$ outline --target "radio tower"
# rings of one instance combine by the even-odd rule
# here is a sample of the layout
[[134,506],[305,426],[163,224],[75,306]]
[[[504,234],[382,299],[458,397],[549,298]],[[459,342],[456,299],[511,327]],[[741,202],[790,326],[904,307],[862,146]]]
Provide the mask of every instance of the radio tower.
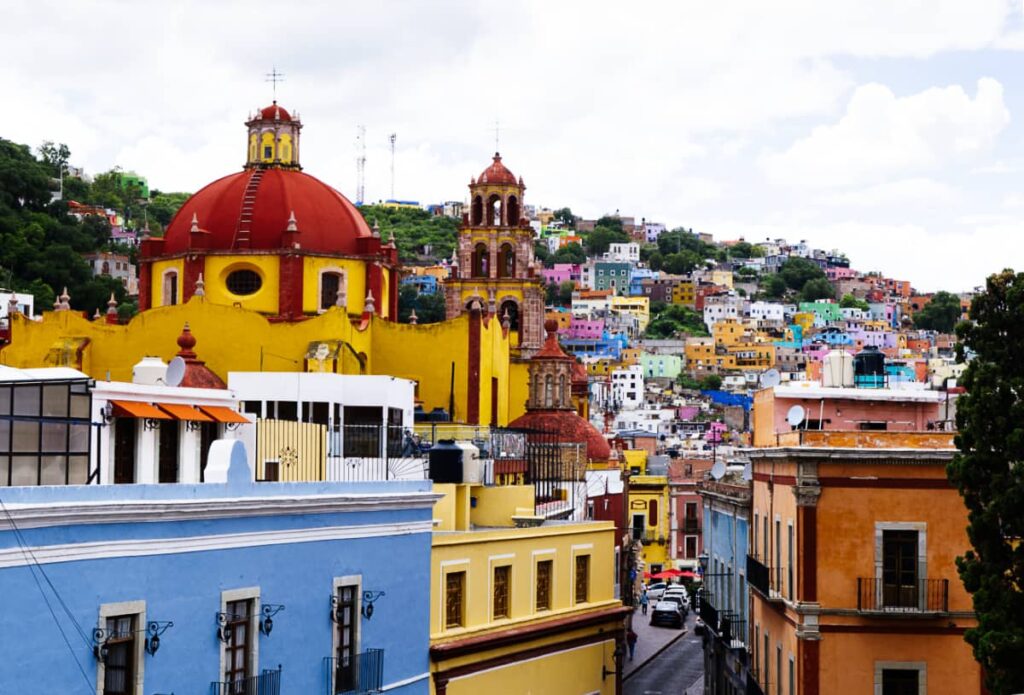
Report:
[[364,125],[357,126],[356,147],[357,154],[356,159],[357,180],[356,189],[356,204],[361,206],[364,202],[365,198],[365,179],[366,149],[365,136],[366,130]]
[[395,201],[395,150],[397,134],[393,133],[389,135],[389,139],[391,152],[391,199]]

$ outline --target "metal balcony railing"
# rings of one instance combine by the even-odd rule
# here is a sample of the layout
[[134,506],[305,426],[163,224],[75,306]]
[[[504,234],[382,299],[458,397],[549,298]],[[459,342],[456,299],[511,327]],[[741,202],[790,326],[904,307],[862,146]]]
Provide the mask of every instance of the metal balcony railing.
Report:
[[210,689],[211,695],[280,695],[281,673],[281,666],[276,670],[263,670],[261,674],[242,679],[237,679],[232,681],[212,682]]
[[765,695],[765,692],[759,681],[759,675],[756,669],[751,668],[747,674],[745,695]]
[[664,543],[666,538],[657,531],[647,530],[642,531],[637,529],[632,529],[632,536],[633,540],[641,541],[644,545],[649,545],[653,543]]
[[901,614],[918,615],[922,613],[948,613],[948,579],[919,579],[911,582],[899,583],[887,582],[881,578],[857,578],[858,611],[891,614]]
[[324,695],[367,695],[380,692],[383,685],[383,669],[384,649],[369,649],[344,660],[333,657],[325,657],[323,661],[324,681]]
[[700,523],[699,519],[693,518],[685,518],[680,530],[685,533],[691,534],[700,532]]
[[771,569],[762,563],[752,555],[747,555],[747,578],[748,584],[766,598],[772,598],[771,593]]

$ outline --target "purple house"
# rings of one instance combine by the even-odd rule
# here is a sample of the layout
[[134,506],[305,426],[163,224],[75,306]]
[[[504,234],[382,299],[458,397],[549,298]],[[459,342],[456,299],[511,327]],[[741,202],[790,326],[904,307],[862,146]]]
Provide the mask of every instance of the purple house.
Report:
[[584,319],[573,316],[570,320],[570,325],[567,334],[568,339],[581,339],[588,340],[601,338],[605,327],[604,319]]
[[555,264],[551,269],[541,269],[541,275],[545,284],[560,284],[567,281],[571,281],[578,282],[581,277],[581,267],[576,264]]

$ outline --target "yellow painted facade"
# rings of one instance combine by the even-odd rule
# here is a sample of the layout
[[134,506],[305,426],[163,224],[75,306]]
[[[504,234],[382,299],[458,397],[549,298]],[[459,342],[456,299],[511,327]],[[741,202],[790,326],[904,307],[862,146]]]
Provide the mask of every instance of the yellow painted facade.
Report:
[[525,693],[555,695],[593,693],[616,694],[616,677],[603,678],[601,669],[616,670],[614,650],[622,635],[625,610],[614,596],[614,524],[610,522],[561,523],[519,528],[512,525],[512,517],[533,514],[533,489],[529,486],[488,488],[463,485],[434,485],[434,490],[443,496],[436,504],[431,563],[431,693],[450,695],[476,695],[482,693]]
[[669,518],[670,514],[668,480],[666,476],[643,475],[631,475],[627,508],[627,525],[635,539],[639,535],[642,542],[641,556],[644,562],[645,571],[656,572],[672,565],[670,557],[670,542],[671,536]]
[[696,304],[696,291],[695,284],[690,281],[682,281],[673,286],[672,291],[672,303],[684,305],[693,308]]
[[641,333],[647,328],[650,318],[649,297],[641,297],[625,296],[614,296],[611,300],[611,311],[621,313],[632,315],[637,321],[638,329]]
[[[271,322],[261,313],[193,297],[188,303],[154,308],[138,315],[125,325],[90,322],[74,312],[47,312],[39,322],[16,316],[12,325],[12,342],[0,351],[0,364],[16,367],[73,366],[95,378],[131,381],[132,366],[145,356],[158,356],[168,362],[178,350],[176,341],[186,321],[198,341],[197,352],[213,371],[226,380],[229,371],[305,371],[309,345],[324,342],[342,345],[329,371],[348,374],[385,374],[417,381],[417,396],[425,409],[448,408],[453,365],[455,374],[454,421],[465,421],[469,396],[470,315],[443,322],[416,326],[372,318],[365,325],[334,308],[301,322]],[[492,383],[497,389],[497,425],[507,425],[511,413],[523,411],[527,386],[525,367],[515,370],[515,396],[510,385],[509,339],[496,321],[481,321],[480,331],[478,403],[480,423],[492,423]],[[426,360],[425,355],[445,356]]]

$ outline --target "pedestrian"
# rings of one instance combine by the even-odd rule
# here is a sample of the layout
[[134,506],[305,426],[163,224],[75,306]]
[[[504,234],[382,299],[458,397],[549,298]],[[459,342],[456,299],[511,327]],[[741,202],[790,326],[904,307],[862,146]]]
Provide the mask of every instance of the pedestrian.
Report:
[[629,661],[633,662],[636,644],[638,637],[634,630],[630,627],[627,632],[626,638],[629,654]]
[[648,606],[649,602],[648,595],[645,588],[642,593],[640,598],[640,602],[642,614],[646,616],[648,612]]

